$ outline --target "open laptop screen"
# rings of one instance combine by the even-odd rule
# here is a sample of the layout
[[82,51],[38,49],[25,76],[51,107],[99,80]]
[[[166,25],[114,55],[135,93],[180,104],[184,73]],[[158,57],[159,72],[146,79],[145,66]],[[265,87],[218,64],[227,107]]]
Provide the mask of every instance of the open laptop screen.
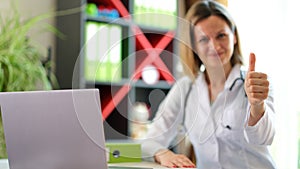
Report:
[[20,92],[14,92],[0,93],[0,103],[8,156],[10,169],[96,169],[107,169],[105,146],[105,142],[102,117],[101,113],[99,93],[98,89],[78,89],[76,90],[62,90],[42,91]]

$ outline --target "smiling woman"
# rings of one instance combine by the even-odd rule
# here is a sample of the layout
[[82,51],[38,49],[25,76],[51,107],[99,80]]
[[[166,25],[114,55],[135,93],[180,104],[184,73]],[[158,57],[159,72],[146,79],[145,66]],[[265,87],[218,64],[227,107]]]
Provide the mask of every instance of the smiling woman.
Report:
[[220,62],[225,66],[230,66],[230,62],[232,54],[234,50],[234,45],[236,42],[236,38],[234,34],[235,29],[231,30],[231,29],[224,20],[216,16],[212,16],[196,24],[194,29],[195,31],[195,47],[200,59],[206,66],[213,67],[220,64]]
[[[183,155],[175,153],[169,150],[170,143],[179,131],[177,129],[182,125],[183,131],[189,138],[193,146],[196,157],[196,168],[214,169],[221,168],[263,168],[274,169],[275,165],[267,147],[272,144],[275,133],[273,95],[266,74],[256,71],[255,66],[256,59],[254,53],[248,54],[250,62],[248,71],[241,70],[242,56],[236,24],[225,7],[217,2],[208,0],[201,0],[191,6],[186,15],[185,19],[179,24],[183,33],[180,37],[182,50],[181,59],[186,72],[185,76],[178,80],[161,104],[142,145],[145,158],[153,157],[156,162],[168,167],[185,167],[194,166],[190,159]],[[206,68],[202,71],[198,71],[202,66]]]

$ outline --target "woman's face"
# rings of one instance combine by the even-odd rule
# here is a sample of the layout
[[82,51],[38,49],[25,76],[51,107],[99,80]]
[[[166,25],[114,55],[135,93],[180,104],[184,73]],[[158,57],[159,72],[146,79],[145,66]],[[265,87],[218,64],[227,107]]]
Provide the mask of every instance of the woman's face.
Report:
[[230,60],[233,54],[234,48],[234,44],[236,43],[236,39],[234,34],[228,25],[225,20],[217,16],[211,16],[207,18],[198,22],[195,26],[194,32],[195,38],[195,42],[194,42],[198,55],[203,63],[207,67],[214,67],[222,65],[223,67],[230,66]]

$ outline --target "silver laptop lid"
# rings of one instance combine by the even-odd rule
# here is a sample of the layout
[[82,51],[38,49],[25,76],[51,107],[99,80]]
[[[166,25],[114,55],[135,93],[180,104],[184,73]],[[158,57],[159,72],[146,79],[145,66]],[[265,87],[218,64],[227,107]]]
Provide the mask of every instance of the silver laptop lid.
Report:
[[42,91],[20,92],[14,92],[0,93],[0,103],[8,155],[10,169],[107,169],[105,147],[105,143],[102,116],[101,114],[99,92],[97,89],[78,89],[76,90],[62,90]]

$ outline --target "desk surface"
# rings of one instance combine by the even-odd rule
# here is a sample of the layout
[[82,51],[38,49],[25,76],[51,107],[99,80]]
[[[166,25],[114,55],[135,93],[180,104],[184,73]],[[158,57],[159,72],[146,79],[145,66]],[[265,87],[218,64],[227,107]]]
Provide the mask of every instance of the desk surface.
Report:
[[0,169],[9,169],[8,160],[6,159],[0,159]]
[[[111,163],[107,165],[112,169],[123,169],[121,168],[126,169],[161,169],[165,168],[166,169],[166,167],[164,167],[156,163],[143,161],[143,162],[127,163]],[[187,169],[189,168],[185,168],[183,169]],[[193,169],[195,168],[191,168],[189,169]],[[178,167],[177,169],[179,169]]]
[[[111,163],[107,165],[112,169],[129,169],[161,169],[166,167],[164,167],[159,165],[159,164],[151,162],[146,162],[142,161],[144,162],[132,163]],[[9,169],[8,159],[0,159],[0,169]],[[187,169],[186,167],[185,169]]]

